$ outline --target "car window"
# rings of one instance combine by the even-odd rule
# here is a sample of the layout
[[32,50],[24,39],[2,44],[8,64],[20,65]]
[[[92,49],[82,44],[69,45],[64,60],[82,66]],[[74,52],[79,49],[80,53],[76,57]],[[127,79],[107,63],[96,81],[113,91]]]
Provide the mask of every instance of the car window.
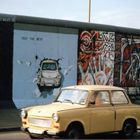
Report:
[[61,93],[58,98],[57,101],[64,102],[69,102],[79,104],[85,104],[88,96],[88,91],[81,90],[69,89],[65,89],[61,91]]
[[128,102],[128,101],[123,91],[114,91],[112,92],[112,96],[111,100],[112,98],[112,103],[115,104],[127,104]]
[[[105,105],[106,104],[110,104],[109,93],[106,91],[97,91],[91,96],[91,100],[96,100],[91,102],[95,102],[95,105],[98,106]],[[94,96],[94,97],[93,98],[93,96]]]

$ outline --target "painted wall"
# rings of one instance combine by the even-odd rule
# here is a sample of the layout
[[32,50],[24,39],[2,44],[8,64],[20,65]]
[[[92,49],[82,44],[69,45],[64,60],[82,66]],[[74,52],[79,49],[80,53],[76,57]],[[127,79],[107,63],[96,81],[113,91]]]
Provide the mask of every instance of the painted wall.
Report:
[[114,82],[115,85],[125,87],[127,91],[127,93],[131,95],[132,94],[139,95],[140,97],[140,36],[128,35],[120,34],[116,34],[116,45],[115,56],[115,60],[114,77],[115,77]]
[[128,94],[139,94],[140,88],[140,36],[129,35],[125,34],[120,34],[113,32],[98,31],[90,30],[82,30],[79,32],[78,65],[78,76],[77,80],[78,80],[77,84],[94,84],[107,85],[111,85],[120,86],[126,88]]
[[116,51],[115,56],[116,54],[115,63],[115,71],[116,75],[115,84],[118,85],[125,87],[135,87],[140,85],[140,37],[131,35],[122,35],[116,34]]
[[[61,87],[66,86],[78,84],[91,84],[110,85],[114,85],[124,87],[127,89],[128,93],[138,93],[140,90],[139,86],[140,84],[140,36],[136,36],[103,31],[87,30],[65,28],[57,27],[45,26],[22,24],[15,24],[14,32],[13,55],[13,99],[15,104],[17,108],[21,108],[27,106],[40,104],[49,103],[57,96]],[[42,64],[41,63],[49,59],[58,62],[58,71],[61,75],[60,86],[50,86],[51,83],[47,83],[49,86],[42,86],[44,81],[40,84],[44,74],[41,74]],[[52,71],[47,71],[45,75],[46,75],[50,78],[51,75],[58,75]],[[41,77],[39,82],[39,77]]]
[[[19,108],[27,106],[39,104],[50,103],[55,97],[58,93],[61,87],[63,86],[72,85],[77,83],[77,51],[78,37],[77,30],[72,29],[68,29],[56,27],[39,26],[17,25],[16,27],[15,25],[14,36],[14,41],[13,64],[13,99],[15,103],[17,108]],[[47,59],[59,60],[59,67],[62,68],[58,71],[62,74],[61,85],[62,86],[56,87],[51,86],[40,88],[37,83],[38,71],[40,67],[40,64],[44,58]],[[49,71],[49,75],[51,72],[53,71]]]
[[90,84],[109,85],[113,85],[114,64],[115,52],[115,33],[111,32],[88,30],[90,31],[80,31],[79,38],[79,42],[78,61],[78,84]]

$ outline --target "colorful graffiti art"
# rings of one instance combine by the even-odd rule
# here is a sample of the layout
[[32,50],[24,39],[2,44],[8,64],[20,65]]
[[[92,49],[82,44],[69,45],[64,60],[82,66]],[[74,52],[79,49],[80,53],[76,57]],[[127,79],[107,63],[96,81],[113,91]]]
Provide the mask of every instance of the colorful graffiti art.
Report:
[[[119,55],[116,56],[116,60],[118,58],[120,58],[120,64],[119,81],[120,85],[124,87],[138,86],[140,83],[140,38],[139,38],[135,36],[123,36],[117,35],[121,37],[119,37],[118,42],[120,42],[120,51]],[[119,51],[119,46],[116,46],[118,49]]]
[[114,55],[115,47],[115,34],[114,32],[110,32],[96,31],[91,30],[89,31],[81,31],[79,35],[79,39],[78,64],[78,84],[86,84],[109,85],[113,85],[113,79],[114,65],[114,61],[115,53]]

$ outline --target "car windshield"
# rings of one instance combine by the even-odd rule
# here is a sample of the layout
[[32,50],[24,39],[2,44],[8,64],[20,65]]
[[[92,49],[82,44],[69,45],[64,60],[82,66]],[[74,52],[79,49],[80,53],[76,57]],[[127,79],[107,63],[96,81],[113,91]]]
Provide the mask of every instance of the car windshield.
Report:
[[42,70],[56,70],[56,63],[43,63],[42,68]]
[[68,89],[63,89],[60,94],[56,101],[61,102],[68,102],[76,104],[85,104],[87,99],[88,93],[88,91],[82,90]]

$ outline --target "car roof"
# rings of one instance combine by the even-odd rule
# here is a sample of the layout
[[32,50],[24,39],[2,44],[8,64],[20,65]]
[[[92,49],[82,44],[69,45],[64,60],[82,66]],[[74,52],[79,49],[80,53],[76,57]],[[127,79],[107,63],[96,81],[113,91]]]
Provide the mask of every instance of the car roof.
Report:
[[70,86],[62,88],[63,89],[73,89],[86,90],[97,90],[95,91],[102,90],[126,90],[120,87],[113,86],[107,85],[73,85],[75,86]]

